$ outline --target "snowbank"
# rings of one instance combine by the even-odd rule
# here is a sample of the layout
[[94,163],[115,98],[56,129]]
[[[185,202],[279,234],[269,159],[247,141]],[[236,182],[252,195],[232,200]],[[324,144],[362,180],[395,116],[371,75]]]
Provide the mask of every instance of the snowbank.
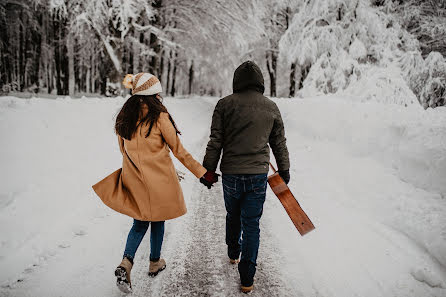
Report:
[[[304,278],[308,272],[320,282],[335,283],[335,287],[328,286],[321,291],[319,287],[306,289],[315,295],[336,296],[439,296],[435,288],[446,288],[446,182],[446,108],[424,111],[420,105],[404,106],[371,102],[358,103],[357,98],[349,100],[333,97],[322,97],[300,100],[277,100],[284,117],[292,163],[291,186],[296,196],[315,224],[316,230],[303,238],[290,236],[292,228],[279,205],[264,212],[272,211],[275,218],[275,232],[290,260],[289,273]],[[373,279],[378,283],[369,287],[367,278]],[[413,285],[414,279],[424,283],[418,286]],[[312,286],[301,279],[300,285]],[[366,272],[355,267],[362,267]],[[429,287],[430,293],[424,290]],[[338,273],[345,276],[337,277]]]
[[400,178],[411,183],[416,187],[442,195],[446,198],[446,184],[444,180],[446,172],[446,107],[441,107],[436,110],[424,110],[418,105],[411,105],[406,107],[395,104],[384,105],[374,102],[358,102],[357,97],[341,97],[329,96],[300,100],[278,100],[279,105],[284,112],[289,124],[288,130],[313,139],[322,139],[335,143],[356,156],[369,157],[379,161],[384,165],[395,170]]
[[[2,235],[0,249],[0,261],[2,267],[9,267],[0,271],[0,282],[11,281],[18,277],[25,271],[31,271],[61,250],[70,246],[73,239],[86,236],[89,231],[88,225],[107,214],[103,207],[97,202],[91,189],[87,188],[97,177],[120,166],[117,147],[110,147],[110,143],[116,142],[113,132],[113,116],[122,103],[122,99],[20,99],[3,96],[0,100],[0,133],[3,144],[0,149],[2,168],[0,175],[1,185],[0,231]],[[105,236],[104,240],[108,240],[110,236]]]

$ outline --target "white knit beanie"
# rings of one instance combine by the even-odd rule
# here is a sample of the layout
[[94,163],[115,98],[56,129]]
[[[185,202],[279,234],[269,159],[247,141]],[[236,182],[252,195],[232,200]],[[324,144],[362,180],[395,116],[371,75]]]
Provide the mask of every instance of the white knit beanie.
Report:
[[160,82],[158,78],[152,74],[148,73],[139,73],[135,75],[131,74],[126,75],[123,81],[123,85],[127,88],[132,88],[132,95],[152,95],[157,94],[162,92],[162,87]]

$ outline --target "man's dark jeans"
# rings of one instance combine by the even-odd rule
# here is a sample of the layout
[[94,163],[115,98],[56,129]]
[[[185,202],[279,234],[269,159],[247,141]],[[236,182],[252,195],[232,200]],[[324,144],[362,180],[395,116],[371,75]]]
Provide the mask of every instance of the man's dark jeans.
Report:
[[256,268],[256,261],[258,253],[260,233],[259,223],[263,210],[263,205],[265,200],[267,183],[267,174],[253,175],[235,175],[223,174],[222,179],[224,194],[225,206],[227,211],[226,222],[226,243],[228,246],[228,256],[232,259],[238,259],[241,251],[241,259],[238,267],[240,276],[242,286],[252,286]]

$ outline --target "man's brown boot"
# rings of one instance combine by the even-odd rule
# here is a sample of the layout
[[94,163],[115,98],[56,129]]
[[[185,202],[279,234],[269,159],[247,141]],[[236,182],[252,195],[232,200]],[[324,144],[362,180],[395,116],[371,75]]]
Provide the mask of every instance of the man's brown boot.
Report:
[[253,289],[254,285],[252,285],[248,287],[244,286],[241,286],[241,289],[242,293],[246,293],[244,294],[250,293]]
[[165,269],[166,267],[166,263],[164,259],[160,259],[157,261],[150,261],[149,272],[149,276],[154,277],[161,271]]
[[130,293],[132,292],[132,288],[131,283],[130,274],[133,264],[126,258],[124,258],[121,263],[116,269],[115,271],[115,275],[117,278],[116,284],[121,291],[125,293]]

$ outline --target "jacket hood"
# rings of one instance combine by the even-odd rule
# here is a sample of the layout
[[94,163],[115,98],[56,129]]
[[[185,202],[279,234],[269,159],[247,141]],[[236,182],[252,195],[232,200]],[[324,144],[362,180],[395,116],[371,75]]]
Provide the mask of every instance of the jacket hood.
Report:
[[253,90],[259,92],[263,94],[265,89],[264,84],[264,79],[261,70],[254,62],[250,61],[246,61],[239,66],[235,71],[233,81],[233,92],[236,93],[242,92],[246,90]]

